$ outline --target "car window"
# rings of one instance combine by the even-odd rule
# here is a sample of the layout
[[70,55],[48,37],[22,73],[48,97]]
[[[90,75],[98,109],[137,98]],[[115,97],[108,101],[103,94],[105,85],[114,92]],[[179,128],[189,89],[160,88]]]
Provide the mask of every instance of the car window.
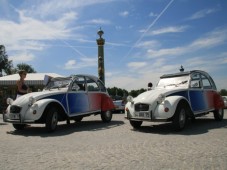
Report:
[[192,88],[201,88],[200,74],[199,73],[195,73],[191,75],[191,79],[190,86]]
[[201,76],[202,80],[203,88],[206,89],[212,89],[212,85],[209,80],[205,75],[203,75]]
[[89,78],[87,78],[87,85],[88,91],[100,91],[100,90],[96,82],[93,80]]
[[72,85],[72,89],[71,87],[72,91],[85,91],[86,89],[85,82],[85,78],[83,77],[77,77],[74,81]]

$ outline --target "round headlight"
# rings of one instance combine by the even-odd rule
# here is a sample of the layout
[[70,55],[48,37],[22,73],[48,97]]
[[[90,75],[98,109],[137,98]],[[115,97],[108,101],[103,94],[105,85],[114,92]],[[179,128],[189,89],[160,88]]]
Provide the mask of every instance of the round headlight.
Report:
[[12,105],[13,101],[13,99],[9,98],[7,98],[6,102],[8,105]]
[[133,97],[132,96],[128,96],[127,99],[127,101],[132,103],[133,101]]
[[34,97],[33,99],[32,95],[30,98],[29,96],[29,105],[33,105],[36,101]]
[[160,105],[165,99],[165,95],[164,94],[160,94],[157,99],[157,101]]

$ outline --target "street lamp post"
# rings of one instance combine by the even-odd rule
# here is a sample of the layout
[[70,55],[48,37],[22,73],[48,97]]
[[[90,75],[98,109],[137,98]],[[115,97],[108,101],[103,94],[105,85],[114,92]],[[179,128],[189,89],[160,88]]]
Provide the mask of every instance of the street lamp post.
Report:
[[105,75],[104,60],[104,49],[105,39],[102,38],[102,36],[104,33],[101,29],[100,27],[100,30],[96,33],[100,36],[98,37],[100,38],[96,39],[98,47],[98,75],[100,80],[105,84]]

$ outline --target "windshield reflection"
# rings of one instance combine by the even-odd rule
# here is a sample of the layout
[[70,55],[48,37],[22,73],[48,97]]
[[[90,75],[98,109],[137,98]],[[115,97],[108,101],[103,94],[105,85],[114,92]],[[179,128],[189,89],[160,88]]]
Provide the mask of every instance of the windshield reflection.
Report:
[[160,80],[157,85],[156,88],[168,88],[183,87],[188,87],[189,81],[189,76],[181,76],[177,77],[172,77],[164,78],[160,79]]
[[45,88],[45,90],[59,88],[64,88],[68,87],[72,80],[70,79],[72,78],[54,78],[50,80]]

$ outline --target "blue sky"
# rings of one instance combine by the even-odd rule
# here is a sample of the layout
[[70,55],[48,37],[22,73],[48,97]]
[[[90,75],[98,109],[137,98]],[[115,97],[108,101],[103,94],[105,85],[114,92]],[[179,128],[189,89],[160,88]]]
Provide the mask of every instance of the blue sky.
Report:
[[227,88],[227,0],[82,0],[38,0],[34,1],[24,0],[0,0],[0,44],[5,45],[9,59],[13,61],[14,66],[19,63],[25,63],[31,65],[37,72],[44,73],[55,73],[66,76],[73,74],[92,74],[97,76],[98,72],[97,65],[98,54],[96,40],[98,37],[97,32],[101,26],[104,32],[105,46],[104,46],[106,86],[123,88],[128,90],[146,88],[149,81],[155,85],[162,74],[178,72],[181,65],[183,65],[186,71],[197,69],[203,70],[209,73],[213,78],[219,90]]

